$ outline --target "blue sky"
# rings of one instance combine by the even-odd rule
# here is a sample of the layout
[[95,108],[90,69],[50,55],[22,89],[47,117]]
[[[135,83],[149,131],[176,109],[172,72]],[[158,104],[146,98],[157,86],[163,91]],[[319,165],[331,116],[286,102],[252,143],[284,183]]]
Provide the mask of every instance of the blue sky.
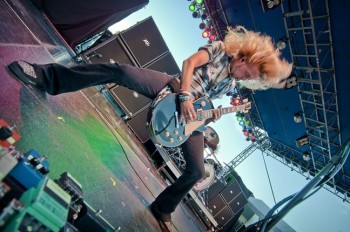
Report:
[[[150,0],[150,3],[145,7],[111,28],[113,32],[121,31],[150,16],[152,16],[156,23],[171,52],[180,68],[183,60],[195,52],[201,46],[208,41],[201,37],[201,31],[199,27],[200,20],[192,18],[191,12],[188,9],[190,2],[186,0],[175,0],[171,1],[159,0]],[[239,165],[236,170],[247,186],[254,194],[258,198],[264,201],[271,207],[275,204],[273,198],[272,189],[277,202],[294,193],[298,192],[307,184],[307,180],[303,176],[287,167],[270,157],[265,157],[268,172],[271,179],[272,191],[270,187],[261,151],[256,151]],[[291,210],[283,220],[284,220],[298,232],[308,232],[312,231],[323,232],[346,232],[350,230],[350,204],[344,202],[338,197],[323,188],[313,196]],[[233,114],[229,115],[225,115],[217,122],[210,125],[216,130],[220,137],[219,152],[217,156],[220,161],[228,163],[245,148],[251,143],[246,141],[236,120]],[[213,102],[217,105],[229,106],[229,98],[224,98]]]

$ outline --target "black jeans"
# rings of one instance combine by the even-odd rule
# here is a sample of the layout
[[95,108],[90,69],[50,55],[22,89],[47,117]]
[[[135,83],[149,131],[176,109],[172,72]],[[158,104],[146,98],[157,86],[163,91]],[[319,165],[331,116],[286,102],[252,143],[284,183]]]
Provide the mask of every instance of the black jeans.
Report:
[[[172,76],[159,72],[147,69],[138,68],[133,66],[120,64],[85,64],[70,68],[57,64],[49,64],[45,65],[33,65],[38,76],[42,78],[44,87],[49,94],[53,95],[80,90],[89,87],[102,84],[113,83],[129,88],[154,100],[157,95],[167,84],[171,80]],[[162,213],[167,214],[172,213],[180,202],[191,189],[199,179],[203,177],[205,172],[204,167],[204,137],[202,132],[194,132],[181,146],[186,163],[186,168],[182,175],[171,185],[166,188],[155,200],[157,207]]]

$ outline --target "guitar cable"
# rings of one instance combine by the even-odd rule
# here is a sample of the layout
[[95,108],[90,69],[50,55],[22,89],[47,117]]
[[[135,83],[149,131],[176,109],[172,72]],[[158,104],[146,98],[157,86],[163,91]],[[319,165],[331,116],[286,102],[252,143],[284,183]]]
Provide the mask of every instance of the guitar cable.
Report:
[[158,131],[155,130],[155,134],[157,135],[161,133],[166,130],[169,125],[170,125],[171,121],[175,116],[172,116],[169,120],[169,121],[162,130]]

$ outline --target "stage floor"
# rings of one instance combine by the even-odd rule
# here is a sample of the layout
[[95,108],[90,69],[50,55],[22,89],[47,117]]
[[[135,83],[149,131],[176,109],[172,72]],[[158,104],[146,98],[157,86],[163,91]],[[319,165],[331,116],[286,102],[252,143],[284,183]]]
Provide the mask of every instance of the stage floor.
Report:
[[[83,185],[84,200],[96,210],[102,210],[101,214],[113,227],[122,231],[161,231],[160,227],[149,211],[147,207],[166,186],[167,182],[161,176],[155,167],[151,158],[129,128],[95,87],[82,91],[54,96],[43,93],[12,78],[6,71],[6,66],[14,60],[23,60],[35,63],[49,63],[54,62],[69,66],[76,65],[73,51],[68,47],[46,19],[29,1],[11,0],[0,1],[0,118],[11,124],[15,124],[21,138],[16,144],[17,149],[24,152],[34,149],[42,155],[48,154],[47,159],[50,165],[48,176],[52,179],[56,179],[64,172],[68,172]],[[173,214],[174,231],[186,232],[205,231],[205,227],[199,220],[188,208],[186,204],[182,203]]]

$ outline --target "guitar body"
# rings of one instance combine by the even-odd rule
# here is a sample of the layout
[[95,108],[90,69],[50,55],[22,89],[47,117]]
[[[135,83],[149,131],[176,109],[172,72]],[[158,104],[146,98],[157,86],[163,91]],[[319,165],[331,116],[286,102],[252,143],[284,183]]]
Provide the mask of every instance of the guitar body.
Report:
[[[186,141],[193,131],[199,131],[203,132],[206,130],[205,125],[206,120],[197,120],[187,124],[180,122],[179,102],[177,98],[177,95],[172,93],[167,95],[159,100],[151,107],[148,122],[148,130],[153,142],[162,145],[166,147],[175,147],[180,145]],[[201,98],[192,103],[196,112],[202,110],[208,110],[212,109],[212,105],[206,98]]]

